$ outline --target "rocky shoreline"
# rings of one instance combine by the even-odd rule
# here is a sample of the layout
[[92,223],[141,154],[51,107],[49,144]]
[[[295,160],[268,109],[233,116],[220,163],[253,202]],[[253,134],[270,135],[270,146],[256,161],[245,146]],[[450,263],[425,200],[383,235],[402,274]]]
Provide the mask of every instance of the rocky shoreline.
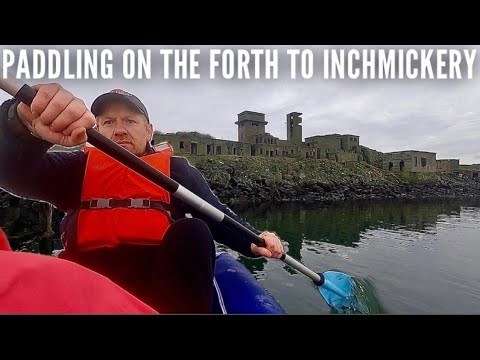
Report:
[[[203,175],[221,201],[233,209],[250,205],[287,202],[317,202],[320,206],[343,201],[397,199],[419,200],[441,198],[480,197],[480,182],[449,174],[431,173],[393,173],[365,163],[340,164],[326,160],[310,159],[261,158],[248,158],[217,156],[215,157],[193,157],[188,159]],[[15,197],[8,193],[0,190],[0,225],[6,233],[14,249],[50,253],[53,248],[51,238],[58,246],[60,237],[59,226],[64,214],[53,208],[51,230],[46,229],[45,216],[45,206],[39,202]]]
[[202,173],[215,193],[221,201],[232,207],[239,204],[248,204],[290,202],[294,201],[328,203],[350,200],[415,199],[451,198],[456,197],[480,197],[480,182],[450,174],[432,173],[393,173],[364,163],[340,164],[326,160],[308,159],[303,160],[258,158],[197,158],[189,159]]

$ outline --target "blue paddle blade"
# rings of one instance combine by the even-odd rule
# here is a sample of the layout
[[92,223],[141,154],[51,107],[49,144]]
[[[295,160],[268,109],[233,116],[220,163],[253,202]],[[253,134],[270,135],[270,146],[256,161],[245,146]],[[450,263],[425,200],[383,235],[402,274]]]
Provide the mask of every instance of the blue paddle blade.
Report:
[[325,283],[319,287],[319,291],[327,303],[338,313],[362,313],[361,309],[358,305],[358,302],[354,293],[353,282],[352,278],[350,276],[340,272],[334,271],[327,271],[323,273],[325,279]]
[[342,314],[379,314],[384,313],[383,307],[377,298],[374,290],[373,283],[364,279],[354,278],[341,272],[333,271],[328,271],[323,273],[326,282],[321,286],[318,289],[321,294],[330,307],[337,313]]

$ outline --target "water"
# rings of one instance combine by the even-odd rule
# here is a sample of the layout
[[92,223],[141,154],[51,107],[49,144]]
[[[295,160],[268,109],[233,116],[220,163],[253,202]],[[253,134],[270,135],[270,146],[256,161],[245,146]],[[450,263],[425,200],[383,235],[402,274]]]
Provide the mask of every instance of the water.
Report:
[[[326,207],[316,204],[292,203],[288,204],[233,209],[259,230],[266,229],[276,232],[284,241],[288,254],[315,272],[334,270],[350,275],[354,278],[368,307],[368,313],[377,314],[480,314],[480,199],[459,199],[415,202],[393,201],[358,203],[343,203]],[[289,314],[329,314],[333,312],[323,299],[318,290],[309,278],[297,272],[279,260],[251,259],[239,256],[240,260],[280,303]]]

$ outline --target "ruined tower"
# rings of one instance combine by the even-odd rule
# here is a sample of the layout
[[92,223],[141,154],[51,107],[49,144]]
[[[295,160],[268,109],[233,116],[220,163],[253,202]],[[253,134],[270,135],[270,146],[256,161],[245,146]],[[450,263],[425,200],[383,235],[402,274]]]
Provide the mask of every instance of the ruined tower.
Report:
[[238,142],[244,142],[248,143],[255,144],[257,136],[261,136],[265,134],[265,125],[269,124],[265,119],[265,114],[251,111],[244,111],[238,114],[238,120],[234,123],[238,125]]
[[302,122],[302,118],[299,116],[303,114],[298,112],[297,112],[294,112],[287,114],[287,140],[291,141],[298,144],[302,143],[302,128],[300,124]]

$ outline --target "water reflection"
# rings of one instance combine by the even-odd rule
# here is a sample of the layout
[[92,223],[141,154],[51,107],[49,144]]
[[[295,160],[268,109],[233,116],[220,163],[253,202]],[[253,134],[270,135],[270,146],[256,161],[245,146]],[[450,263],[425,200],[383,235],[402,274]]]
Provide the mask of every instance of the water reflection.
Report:
[[[438,199],[430,201],[401,201],[397,200],[372,202],[346,202],[326,206],[314,203],[287,203],[279,205],[269,205],[246,207],[237,207],[233,210],[260,231],[266,229],[276,232],[286,243],[287,254],[302,262],[301,249],[305,246],[324,249],[326,244],[333,244],[337,246],[354,248],[358,246],[364,233],[369,230],[383,229],[388,230],[400,230],[417,233],[435,233],[439,217],[458,217],[463,206],[480,207],[480,199],[467,198],[465,199]],[[240,261],[252,272],[264,271],[265,259],[248,259],[240,257]],[[285,265],[285,270],[294,273],[289,267]],[[330,251],[335,251],[334,248],[325,247]]]

